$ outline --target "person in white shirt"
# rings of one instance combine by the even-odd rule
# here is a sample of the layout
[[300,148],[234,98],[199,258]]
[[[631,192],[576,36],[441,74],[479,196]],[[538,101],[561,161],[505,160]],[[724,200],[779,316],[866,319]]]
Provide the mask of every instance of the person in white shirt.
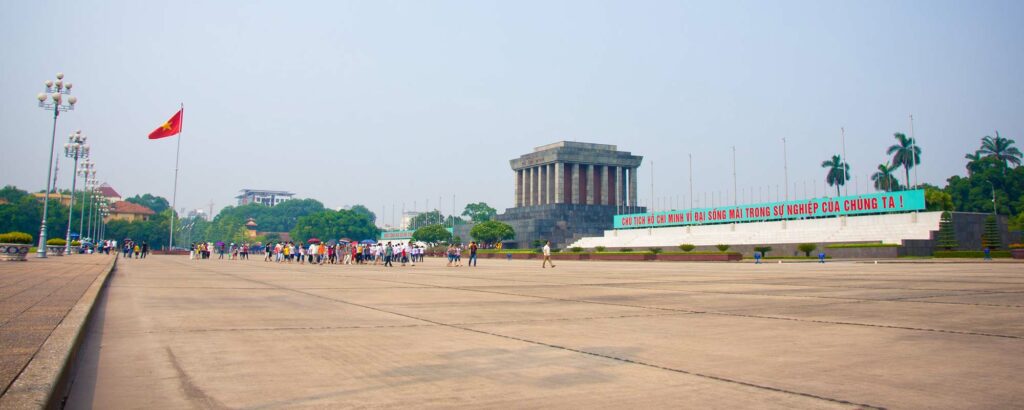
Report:
[[542,268],[546,268],[546,264],[550,263],[552,268],[556,267],[551,260],[551,254],[550,241],[546,241],[546,242],[543,248],[543,257]]

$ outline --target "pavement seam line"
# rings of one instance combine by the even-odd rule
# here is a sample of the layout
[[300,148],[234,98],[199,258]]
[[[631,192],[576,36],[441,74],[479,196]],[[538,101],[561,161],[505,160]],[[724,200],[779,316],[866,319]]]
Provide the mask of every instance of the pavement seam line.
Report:
[[455,329],[538,345],[616,361],[648,367],[697,377],[769,391],[811,398],[836,403],[856,406],[861,408],[880,409],[885,409],[885,407],[860,403],[856,403],[841,399],[832,398],[774,387],[768,386],[680,369],[648,363],[641,361],[577,349],[490,332],[432,320],[352,302],[320,295],[236,275],[205,269],[201,269],[213,273],[233,277],[237,279],[254,282],[314,297],[393,315]]

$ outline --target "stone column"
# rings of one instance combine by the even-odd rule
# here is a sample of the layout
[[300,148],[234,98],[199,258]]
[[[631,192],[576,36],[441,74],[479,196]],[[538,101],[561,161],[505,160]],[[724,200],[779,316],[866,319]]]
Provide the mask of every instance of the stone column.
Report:
[[586,194],[585,203],[589,205],[590,204],[594,204],[594,180],[595,174],[594,165],[588,164],[586,167]]
[[523,170],[515,170],[515,206],[516,207],[522,206],[522,201],[523,185],[522,187],[523,179]]
[[544,185],[547,189],[544,192],[545,204],[551,204],[555,203],[555,164],[546,164],[544,167]]
[[554,186],[554,203],[564,203],[564,163],[559,162],[552,165],[553,169],[554,181],[553,188]]
[[580,169],[580,164],[575,163],[570,166],[572,176],[571,174],[572,182],[572,186],[571,188],[572,196],[570,200],[572,204],[580,204],[580,187],[579,183]]
[[620,206],[624,205],[623,196],[624,198],[623,191],[624,183],[623,179],[625,174],[624,172],[624,168],[620,166],[615,166],[615,173],[616,176],[615,181],[615,205]]
[[539,198],[538,204],[541,205],[547,204],[548,199],[547,195],[548,187],[548,181],[547,168],[544,164],[536,168],[538,171],[538,200]]
[[629,169],[629,197],[628,201],[631,206],[636,206],[637,198],[637,167],[633,167]]
[[531,205],[539,205],[539,194],[538,185],[539,181],[538,168],[536,167],[531,167]]
[[608,190],[608,172],[608,165],[601,166],[601,199],[598,203],[602,205],[608,205]]
[[525,185],[524,202],[524,206],[531,206],[533,198],[532,195],[533,186],[532,175],[532,168],[525,168],[524,171]]

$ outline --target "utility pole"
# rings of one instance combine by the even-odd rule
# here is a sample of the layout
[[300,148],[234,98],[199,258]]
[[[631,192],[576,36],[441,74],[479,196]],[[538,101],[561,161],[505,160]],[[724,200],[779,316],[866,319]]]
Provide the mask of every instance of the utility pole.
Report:
[[733,162],[733,169],[734,191],[734,198],[733,205],[736,206],[738,205],[738,198],[737,200],[738,194],[737,184],[736,161],[736,150],[735,146],[732,146]]
[[785,136],[782,139],[783,144],[784,164],[784,178],[787,187],[785,199],[788,201],[789,200],[788,191],[788,169],[787,146],[787,142]]
[[689,156],[689,191],[690,205],[690,209],[693,209],[693,182],[692,159],[692,152]]
[[[917,168],[918,168],[919,158],[917,151],[916,141],[914,129],[913,116],[911,113],[909,117],[910,119],[911,145],[912,155],[912,164],[914,172],[914,187],[917,188],[919,182]],[[908,183],[909,186],[909,180]]]
[[845,131],[844,127],[841,127],[841,136],[842,154],[842,158],[840,166],[842,174],[842,178],[840,182],[842,183],[844,195],[848,195],[848,190],[846,184],[846,180],[848,179],[846,170],[847,166],[847,162],[845,147]]

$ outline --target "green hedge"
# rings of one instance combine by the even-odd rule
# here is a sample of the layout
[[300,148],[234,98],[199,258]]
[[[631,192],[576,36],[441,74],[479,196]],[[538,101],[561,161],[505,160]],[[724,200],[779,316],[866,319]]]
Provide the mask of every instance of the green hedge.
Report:
[[13,231],[8,233],[0,234],[0,243],[25,244],[29,244],[33,243],[33,237],[29,234],[26,233]]
[[[761,259],[768,260],[816,260],[820,259],[816,256],[769,256]],[[832,257],[826,255],[826,259],[831,259]]]
[[[934,251],[933,256],[937,258],[979,258],[979,259],[984,257],[984,251]],[[1001,251],[997,250],[995,251],[991,251],[991,258],[1008,258],[1012,257],[1010,251]]]
[[514,254],[527,254],[538,253],[541,251],[538,249],[504,249],[500,250],[494,249],[480,249],[477,254],[505,254],[509,253]]
[[662,254],[671,255],[679,255],[681,254],[686,255],[719,255],[740,254],[740,252],[718,251],[691,251],[687,252],[673,251],[666,252],[662,252]]
[[825,246],[828,249],[857,248],[877,248],[898,247],[901,245],[897,244],[875,243],[846,243],[844,244],[829,244]]
[[46,244],[49,246],[63,246],[67,245],[67,243],[65,239],[59,238],[55,238],[47,240]]

